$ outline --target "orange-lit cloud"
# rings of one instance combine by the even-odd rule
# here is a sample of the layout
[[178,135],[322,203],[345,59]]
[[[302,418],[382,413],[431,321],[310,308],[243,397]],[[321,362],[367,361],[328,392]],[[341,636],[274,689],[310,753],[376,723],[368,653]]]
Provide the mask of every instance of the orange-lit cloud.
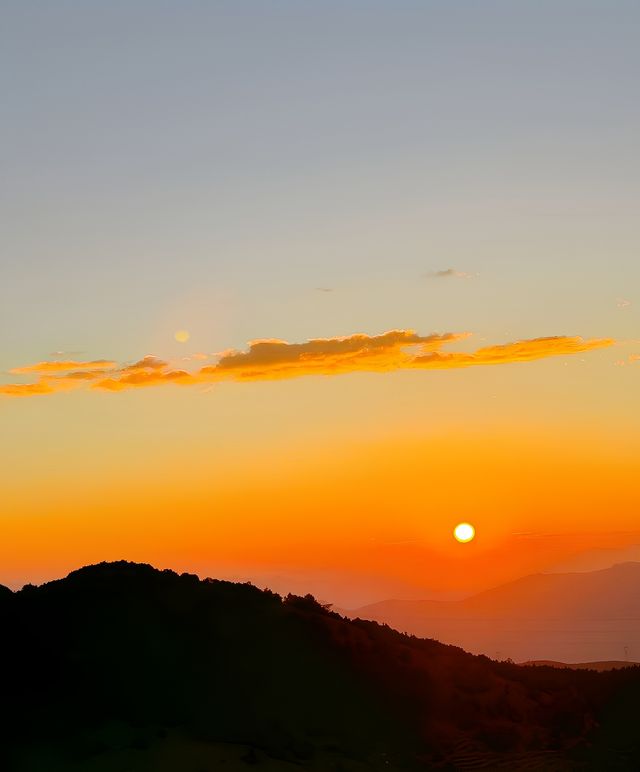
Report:
[[437,351],[442,345],[467,338],[469,333],[450,333],[421,336],[411,330],[392,330],[377,336],[362,334],[326,339],[314,339],[298,344],[275,339],[257,340],[250,343],[248,351],[244,352],[231,351],[224,354],[216,364],[203,367],[200,373],[220,379],[245,380],[261,380],[296,377],[306,375],[331,375],[357,371],[382,372],[408,368],[416,358],[415,348],[421,354]]
[[199,382],[197,376],[184,370],[156,370],[141,370],[136,372],[120,375],[119,374],[99,381],[94,384],[94,388],[102,389],[112,391],[121,391],[129,388],[144,387],[174,383],[191,384]]
[[0,395],[17,397],[38,395],[51,393],[56,390],[43,381],[38,381],[40,382],[29,384],[10,384],[0,385]]
[[630,354],[626,360],[620,359],[613,363],[617,366],[623,367],[627,365],[632,365],[640,360],[640,354]]
[[410,369],[446,369],[525,362],[556,356],[567,356],[613,345],[615,341],[610,338],[585,340],[579,337],[558,336],[537,338],[481,348],[473,352],[449,352],[441,350],[443,346],[468,338],[469,333],[450,333],[422,336],[411,330],[392,330],[380,335],[356,334],[344,337],[312,339],[304,343],[291,343],[276,339],[253,340],[246,351],[228,350],[220,354],[217,362],[193,371],[174,368],[166,361],[149,354],[137,362],[119,367],[105,360],[81,363],[73,362],[46,362],[10,371],[18,374],[37,373],[41,377],[34,384],[11,384],[0,386],[0,396],[27,396],[77,388],[89,382],[92,388],[113,391],[170,384],[192,385],[225,381],[248,381],[282,379],[312,375],[335,375],[356,372],[387,372]]
[[104,370],[116,367],[117,363],[112,361],[104,360],[95,360],[82,362],[74,361],[45,361],[25,366],[14,368],[10,370],[10,374],[32,374],[49,373],[66,372],[72,370],[76,371],[88,369],[89,370]]
[[135,373],[149,370],[154,371],[163,370],[168,367],[168,362],[162,360],[152,355],[146,355],[140,360],[130,365],[123,366],[118,372],[123,373]]
[[613,339],[597,339],[585,340],[579,337],[556,336],[539,338],[480,348],[473,353],[455,352],[434,352],[421,356],[415,357],[412,366],[431,369],[465,367],[477,365],[492,365],[531,361],[556,356],[571,355],[613,345]]

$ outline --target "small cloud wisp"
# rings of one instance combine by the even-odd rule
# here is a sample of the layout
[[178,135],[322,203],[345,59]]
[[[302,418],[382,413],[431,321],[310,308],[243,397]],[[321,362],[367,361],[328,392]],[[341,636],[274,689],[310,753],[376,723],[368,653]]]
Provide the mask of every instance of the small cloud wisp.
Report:
[[472,278],[472,274],[456,270],[452,268],[442,270],[432,271],[427,275],[431,278],[437,279],[438,278],[449,278],[468,279]]

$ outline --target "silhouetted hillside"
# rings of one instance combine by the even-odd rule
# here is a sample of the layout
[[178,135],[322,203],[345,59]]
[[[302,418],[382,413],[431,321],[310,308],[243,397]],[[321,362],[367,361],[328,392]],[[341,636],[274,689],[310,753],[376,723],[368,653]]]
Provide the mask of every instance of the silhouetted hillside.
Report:
[[240,769],[391,770],[436,768],[463,769],[479,760],[493,768],[576,769],[588,759],[614,758],[622,764],[640,762],[632,732],[620,718],[639,695],[640,672],[631,669],[602,673],[519,666],[475,656],[437,642],[408,637],[372,622],[345,620],[307,597],[281,597],[250,586],[209,580],[122,562],[87,567],[41,587],[28,586],[17,593],[1,593],[3,686],[0,767],[17,772],[100,771],[197,772]]
[[634,666],[640,666],[639,662],[619,661],[608,661],[575,663],[566,663],[550,660],[535,660],[531,661],[519,663],[524,666],[541,666],[559,668],[581,669],[592,670],[602,672],[617,669],[628,668]]
[[398,630],[421,636],[433,637],[477,653],[520,661],[545,659],[571,662],[640,659],[640,563],[630,562],[594,572],[532,575],[458,601],[414,601],[388,600],[347,612],[351,616],[386,623]]

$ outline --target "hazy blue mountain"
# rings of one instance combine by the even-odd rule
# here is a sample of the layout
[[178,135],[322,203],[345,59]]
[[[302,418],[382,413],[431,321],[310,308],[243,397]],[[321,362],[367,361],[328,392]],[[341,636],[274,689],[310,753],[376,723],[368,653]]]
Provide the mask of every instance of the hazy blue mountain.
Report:
[[567,662],[640,659],[640,562],[629,562],[594,572],[531,575],[459,601],[432,601],[388,600],[350,611],[348,615],[386,623],[398,630],[460,646],[470,651],[500,658],[511,658],[517,661],[534,660],[557,660]]

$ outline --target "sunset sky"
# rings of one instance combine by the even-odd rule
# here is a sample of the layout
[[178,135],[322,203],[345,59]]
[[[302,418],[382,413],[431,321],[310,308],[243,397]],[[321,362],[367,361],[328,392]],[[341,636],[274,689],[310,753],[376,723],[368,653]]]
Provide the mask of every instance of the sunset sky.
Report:
[[[0,210],[0,583],[15,586],[57,577],[85,563],[124,558],[209,575],[253,580],[280,590],[308,591],[344,606],[393,597],[441,597],[478,590],[608,549],[615,560],[640,545],[640,198],[639,5],[631,0],[340,2],[22,2],[3,3],[0,46],[2,92]],[[462,520],[476,527],[475,541],[458,545],[451,531]]]

